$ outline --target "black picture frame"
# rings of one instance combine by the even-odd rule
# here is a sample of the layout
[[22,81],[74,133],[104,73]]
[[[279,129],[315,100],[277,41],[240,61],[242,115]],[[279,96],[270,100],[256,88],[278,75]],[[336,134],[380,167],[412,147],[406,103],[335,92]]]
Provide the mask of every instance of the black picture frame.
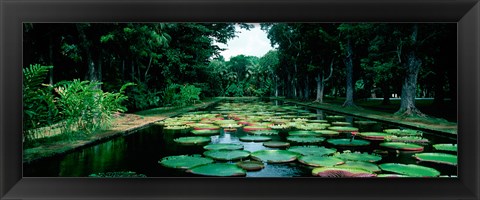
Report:
[[[1,23],[0,90],[0,131],[0,199],[7,199],[388,199],[480,199],[479,148],[480,48],[480,4],[478,0],[427,0],[423,1],[409,0],[301,0],[297,1],[275,0],[128,0],[122,1],[100,0],[0,0]],[[444,178],[422,179],[413,178],[399,179],[331,179],[309,178],[150,178],[128,179],[64,178],[22,178],[22,71],[22,22],[169,22],[423,22],[456,22],[458,26],[458,81],[459,171],[458,178]]]

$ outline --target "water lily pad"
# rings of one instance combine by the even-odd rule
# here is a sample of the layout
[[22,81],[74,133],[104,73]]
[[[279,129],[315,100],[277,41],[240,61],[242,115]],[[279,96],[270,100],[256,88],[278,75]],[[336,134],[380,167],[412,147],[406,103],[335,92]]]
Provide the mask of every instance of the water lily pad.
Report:
[[218,125],[222,128],[227,129],[233,129],[233,128],[237,129],[243,127],[241,124],[222,124]]
[[293,146],[288,149],[288,151],[290,151],[295,152],[304,155],[317,155],[319,156],[328,155],[332,154],[336,152],[336,149],[332,149],[319,146]]
[[220,128],[221,127],[211,124],[197,124],[192,127],[196,130],[219,130]]
[[423,132],[415,130],[407,129],[385,129],[384,132],[385,132],[399,136],[422,136],[423,134]]
[[173,140],[176,142],[182,145],[204,145],[208,144],[211,140],[211,138],[209,137],[195,136],[191,136],[193,137],[181,137]]
[[330,123],[333,125],[331,126],[351,126],[352,124],[348,122],[339,122],[338,121]]
[[199,155],[191,155],[193,156],[185,155],[181,155],[177,156],[170,156],[163,158],[158,163],[165,167],[181,169],[189,169],[196,166],[212,163],[214,162],[214,160],[209,158],[202,157]]
[[234,150],[220,149],[218,150],[211,150],[204,152],[204,155],[207,157],[213,158],[213,159],[222,161],[226,161],[237,160],[247,158],[250,154],[250,152],[243,150]]
[[332,166],[343,164],[344,162],[343,160],[333,157],[329,156],[309,155],[305,156],[302,156],[298,158],[299,162],[300,162],[307,165],[317,167],[334,167]]
[[306,122],[313,123],[328,123],[328,121],[326,120],[309,120]]
[[193,174],[194,174],[206,176],[246,176],[246,171],[243,169],[234,164],[222,163],[210,163],[212,164],[208,164],[195,167],[189,170],[186,171]]
[[331,116],[326,116],[326,119],[331,120],[340,120],[345,119],[345,116],[337,115],[329,115]]
[[289,134],[287,135],[292,136],[318,136],[321,134],[316,133],[318,132],[310,131],[291,131],[287,133]]
[[254,131],[248,132],[249,134],[256,135],[278,135],[279,131],[277,130],[260,130],[258,131]]
[[256,160],[271,163],[278,163],[291,162],[296,160],[300,155],[300,154],[293,152],[285,150],[262,150],[251,153],[251,157]]
[[269,142],[265,142],[264,141],[263,146],[273,148],[282,148],[289,147],[290,145],[290,143],[281,141],[267,141]]
[[331,139],[327,140],[327,142],[333,145],[340,146],[366,146],[370,145],[370,142],[365,140],[357,139],[352,140],[347,138],[348,139]]
[[418,160],[426,162],[430,162],[444,164],[450,165],[457,166],[457,164],[458,160],[456,155],[447,154],[443,153],[419,153],[412,156]]
[[240,141],[249,142],[262,142],[271,140],[272,138],[266,136],[248,135],[249,136],[244,136],[239,138]]
[[193,130],[190,132],[194,135],[201,136],[206,136],[219,135],[220,133],[221,132],[217,129],[218,130]]
[[209,150],[218,150],[222,149],[229,150],[239,150],[243,149],[243,145],[241,144],[235,144],[227,143],[229,144],[223,143],[220,143],[216,144],[210,144],[203,147],[204,149]]
[[384,138],[384,140],[388,142],[395,142],[412,143],[425,144],[429,143],[429,140],[426,138],[415,136],[389,136]]
[[368,171],[360,169],[351,168],[331,167],[319,167],[321,168],[316,168],[312,170],[313,177],[314,176],[324,177],[333,178],[356,177],[376,177],[376,174],[374,174]]
[[358,132],[358,128],[347,126],[332,126],[327,128],[330,130],[336,131],[342,133]]
[[436,145],[432,145],[435,150],[444,151],[458,152],[457,151],[457,144],[434,144]]
[[322,136],[338,136],[339,134],[339,132],[338,131],[328,130],[315,130],[315,132],[320,134]]
[[423,147],[419,145],[409,143],[393,142],[383,142],[385,143],[380,143],[379,145],[386,148],[398,150],[407,151],[414,151],[418,152],[419,151],[423,151],[424,147]]
[[183,134],[187,133],[192,129],[188,126],[166,126],[165,128],[164,126],[163,132],[167,134],[177,133],[181,133]]
[[381,171],[379,167],[375,164],[369,162],[359,161],[347,161],[343,164],[338,166],[340,167],[347,168],[354,168],[366,170],[370,172],[379,172]]
[[383,163],[385,164],[380,164],[379,166],[383,171],[387,171],[396,173],[409,176],[418,177],[436,177],[440,175],[440,172],[435,169],[427,167],[411,164],[405,165],[407,164],[393,163]]
[[265,130],[269,130],[271,129],[267,126],[244,126],[243,129],[246,132],[256,131]]
[[245,170],[250,171],[256,171],[260,170],[264,168],[264,164],[262,162],[256,161],[242,161],[235,164]]
[[310,136],[289,136],[285,139],[287,139],[287,141],[304,144],[316,144],[320,143],[326,139],[322,137]]
[[361,125],[373,125],[378,124],[378,122],[372,121],[356,121],[353,123]]
[[361,132],[357,134],[359,135],[359,137],[369,140],[377,140],[381,141],[385,139],[385,137],[393,136],[391,134],[379,132]]
[[126,178],[147,177],[146,175],[142,174],[137,174],[136,172],[128,171],[122,171],[118,172],[108,172],[102,173],[90,174],[89,177],[94,177],[111,178]]
[[343,160],[354,161],[377,162],[383,158],[379,155],[375,154],[371,154],[364,152],[365,153],[357,152],[350,152],[346,151],[348,152],[341,153],[334,156]]
[[378,174],[377,177],[382,178],[398,178],[407,177],[411,177],[409,176],[398,174]]

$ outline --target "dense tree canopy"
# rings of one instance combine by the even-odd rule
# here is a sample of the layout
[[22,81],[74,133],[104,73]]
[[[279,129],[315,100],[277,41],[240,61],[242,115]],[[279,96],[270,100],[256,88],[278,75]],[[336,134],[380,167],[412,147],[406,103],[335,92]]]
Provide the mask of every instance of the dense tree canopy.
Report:
[[[184,105],[206,97],[223,96],[279,96],[323,103],[325,97],[345,97],[344,106],[355,106],[354,100],[376,97],[383,97],[383,104],[388,104],[391,97],[401,97],[400,115],[423,115],[415,106],[415,97],[433,97],[438,105],[447,97],[456,102],[456,24],[414,24],[356,23],[264,23],[260,26],[266,32],[273,49],[261,57],[237,55],[227,60],[220,55],[222,49],[216,43],[226,43],[237,35],[238,28],[250,29],[253,25],[228,23],[79,23],[75,24],[25,23],[24,28],[24,69],[28,68],[32,63],[51,67],[42,69],[46,77],[39,82],[50,85],[54,89],[42,91],[45,95],[51,93],[51,99],[57,95],[54,88],[63,81],[76,79],[102,83],[93,86],[104,91],[117,91],[127,83],[133,83],[123,91],[129,100],[124,103],[130,112],[166,105]],[[54,104],[47,104],[45,111]]]

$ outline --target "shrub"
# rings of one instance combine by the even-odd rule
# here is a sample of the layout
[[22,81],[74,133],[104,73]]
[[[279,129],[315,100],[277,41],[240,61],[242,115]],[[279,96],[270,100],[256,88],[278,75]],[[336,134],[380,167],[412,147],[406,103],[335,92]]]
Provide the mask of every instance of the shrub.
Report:
[[244,94],[243,88],[239,87],[234,83],[233,83],[227,87],[225,94],[226,96],[235,97],[242,97]]
[[61,116],[64,120],[62,121],[63,125],[63,133],[70,134],[79,132],[89,134],[98,130],[109,126],[112,114],[116,112],[122,112],[126,111],[126,107],[122,106],[122,102],[129,98],[123,94],[127,87],[133,85],[132,83],[128,83],[122,86],[119,93],[115,93],[103,92],[100,88],[100,82],[81,81],[77,79],[72,81],[63,81],[57,84],[55,91],[60,95],[56,99]]
[[166,87],[166,88],[163,93],[163,101],[165,106],[183,106],[188,105],[200,100],[201,89],[189,84],[182,85],[176,84],[171,84]]
[[145,83],[137,82],[134,86],[129,89],[126,93],[130,100],[127,106],[132,110],[144,110],[149,108],[156,107],[160,106],[160,92],[154,89],[155,90],[150,90]]

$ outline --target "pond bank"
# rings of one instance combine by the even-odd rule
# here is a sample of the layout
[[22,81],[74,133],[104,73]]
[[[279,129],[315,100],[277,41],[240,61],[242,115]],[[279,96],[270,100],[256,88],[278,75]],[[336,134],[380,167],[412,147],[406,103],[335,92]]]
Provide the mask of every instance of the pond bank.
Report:
[[340,105],[324,103],[323,104],[311,102],[303,102],[295,100],[282,98],[270,98],[274,100],[278,100],[290,103],[294,103],[298,105],[330,111],[354,116],[364,118],[390,123],[401,126],[405,126],[423,130],[441,133],[450,137],[456,137],[458,131],[458,127],[456,123],[454,123],[435,118],[404,118],[387,113],[384,112],[374,111],[362,108],[345,108]]
[[129,114],[122,114],[114,120],[112,126],[108,129],[92,135],[86,138],[69,141],[60,141],[23,150],[23,162],[27,163],[41,159],[65,154],[73,151],[77,149],[93,145],[115,138],[115,137],[128,135],[135,132],[135,131],[150,125],[154,123],[176,115],[198,109],[202,109],[212,105],[222,100],[224,98],[214,98],[191,106],[181,107],[176,107],[156,108],[135,113]]

